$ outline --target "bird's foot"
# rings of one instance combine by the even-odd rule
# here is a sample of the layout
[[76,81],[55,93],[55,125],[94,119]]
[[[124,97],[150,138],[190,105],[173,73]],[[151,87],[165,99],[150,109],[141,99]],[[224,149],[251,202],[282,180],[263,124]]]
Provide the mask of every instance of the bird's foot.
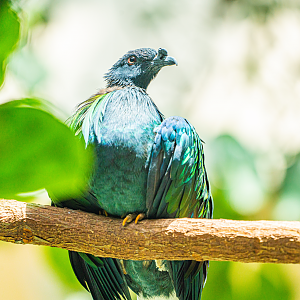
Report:
[[145,213],[142,213],[138,214],[135,220],[135,224],[137,224],[139,220],[140,221],[143,220],[145,217]]
[[123,220],[122,225],[125,226],[125,225],[130,223],[134,220],[135,220],[135,224],[137,224],[140,219],[140,221],[145,218],[145,214],[143,213],[138,214],[134,213],[133,213],[131,214],[126,215],[126,216]]
[[123,220],[122,225],[125,226],[128,222],[128,224],[132,222],[137,216],[137,214],[133,213],[131,214],[126,215],[126,216]]

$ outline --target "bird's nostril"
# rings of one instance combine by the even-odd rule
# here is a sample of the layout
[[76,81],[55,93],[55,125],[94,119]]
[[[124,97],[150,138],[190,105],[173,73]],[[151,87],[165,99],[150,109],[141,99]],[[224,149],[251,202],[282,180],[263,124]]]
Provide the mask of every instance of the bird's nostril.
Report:
[[161,59],[162,59],[168,55],[168,54],[167,50],[163,48],[159,48],[158,51],[158,58]]

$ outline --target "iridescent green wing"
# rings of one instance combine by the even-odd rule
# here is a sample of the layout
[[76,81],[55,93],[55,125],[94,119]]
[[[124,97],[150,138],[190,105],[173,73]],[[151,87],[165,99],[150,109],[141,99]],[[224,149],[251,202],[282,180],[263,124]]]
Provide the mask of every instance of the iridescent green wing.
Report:
[[180,117],[170,117],[162,122],[156,129],[156,133],[149,164],[149,168],[147,188],[147,214],[148,218],[191,217],[211,218],[213,209],[212,199],[208,180],[205,168],[204,161],[203,145],[201,140],[192,125],[186,120]]
[[[192,125],[186,120],[180,117],[172,117],[163,121],[161,125],[156,128],[156,133],[149,164],[149,168],[147,188],[147,216],[150,218],[188,217],[203,218],[212,218],[213,204],[208,180],[205,168],[204,161],[203,145],[201,140]],[[206,278],[208,265],[208,261],[201,262],[191,261],[167,261],[170,276],[173,282],[177,297],[181,300],[200,300]]]

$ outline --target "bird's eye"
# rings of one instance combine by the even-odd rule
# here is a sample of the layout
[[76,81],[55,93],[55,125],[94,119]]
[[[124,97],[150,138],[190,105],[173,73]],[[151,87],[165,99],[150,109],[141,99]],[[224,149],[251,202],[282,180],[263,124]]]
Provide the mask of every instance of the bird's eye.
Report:
[[133,65],[136,61],[136,56],[132,56],[128,58],[128,63],[129,65]]

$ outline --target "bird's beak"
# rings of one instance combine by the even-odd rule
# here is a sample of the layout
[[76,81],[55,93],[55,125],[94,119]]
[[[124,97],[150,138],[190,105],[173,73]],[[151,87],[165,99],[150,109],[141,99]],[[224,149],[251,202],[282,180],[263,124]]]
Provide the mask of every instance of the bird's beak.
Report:
[[172,56],[167,56],[164,61],[164,65],[168,66],[170,65],[174,65],[178,66],[178,64],[175,58],[171,57]]
[[159,66],[161,67],[173,65],[178,65],[178,64],[174,57],[168,56],[168,51],[162,48],[160,48],[159,47],[157,56],[153,59],[154,64]]

